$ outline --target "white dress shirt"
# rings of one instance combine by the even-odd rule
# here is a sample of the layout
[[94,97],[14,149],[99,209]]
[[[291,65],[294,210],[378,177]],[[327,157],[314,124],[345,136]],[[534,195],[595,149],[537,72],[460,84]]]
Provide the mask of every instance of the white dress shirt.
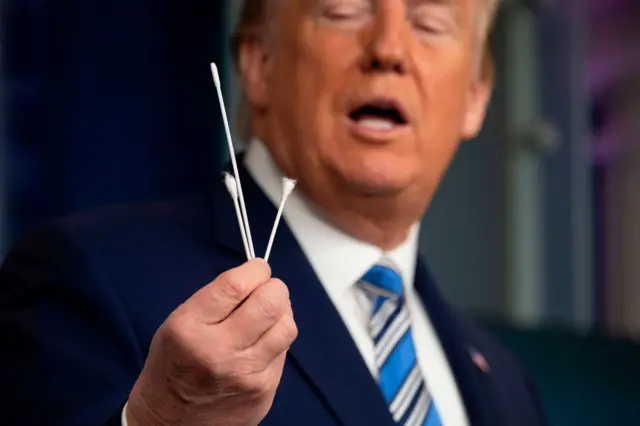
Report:
[[[406,302],[411,318],[412,331],[418,362],[422,370],[427,387],[437,407],[444,426],[467,426],[468,422],[460,394],[448,362],[437,335],[413,286],[418,253],[419,223],[412,228],[406,241],[390,252],[385,252],[370,244],[353,238],[326,221],[312,204],[299,191],[294,190],[288,200],[282,217],[292,232],[342,319],[371,374],[377,378],[378,372],[375,363],[374,346],[368,330],[371,308],[371,299],[356,284],[369,269],[384,257],[391,260],[401,273],[405,287]],[[265,146],[257,139],[249,144],[245,157],[245,165],[251,176],[276,207],[280,203],[282,175]],[[122,425],[127,426],[124,407]]]

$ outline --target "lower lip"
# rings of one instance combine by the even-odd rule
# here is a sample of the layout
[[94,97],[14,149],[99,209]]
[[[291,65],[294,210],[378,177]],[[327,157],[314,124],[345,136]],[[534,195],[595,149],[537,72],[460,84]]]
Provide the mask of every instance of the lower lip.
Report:
[[357,121],[347,118],[348,126],[351,133],[360,138],[373,141],[382,142],[387,142],[395,139],[407,131],[409,127],[407,124],[395,125],[391,128],[387,129],[376,129],[360,125]]

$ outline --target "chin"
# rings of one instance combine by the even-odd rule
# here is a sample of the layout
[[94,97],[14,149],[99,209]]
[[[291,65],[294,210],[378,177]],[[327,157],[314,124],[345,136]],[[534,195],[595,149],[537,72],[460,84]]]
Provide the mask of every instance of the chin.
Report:
[[360,180],[358,181],[351,181],[347,182],[347,186],[350,192],[357,195],[365,197],[389,197],[397,195],[403,192],[403,187],[394,184],[390,182],[377,182]]
[[410,167],[399,165],[395,167],[388,163],[382,164],[378,167],[355,167],[345,170],[342,174],[342,179],[345,183],[351,192],[364,196],[392,196],[401,193],[411,185],[413,176],[410,172]]

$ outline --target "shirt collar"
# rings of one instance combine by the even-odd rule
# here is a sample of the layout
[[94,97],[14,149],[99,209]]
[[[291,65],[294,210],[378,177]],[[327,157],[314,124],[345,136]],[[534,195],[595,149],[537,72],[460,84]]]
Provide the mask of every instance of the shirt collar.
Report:
[[[343,296],[346,291],[361,278],[368,269],[384,257],[394,263],[402,276],[406,289],[413,286],[418,251],[419,223],[413,226],[407,239],[393,251],[386,252],[375,246],[357,239],[345,233],[322,217],[316,206],[299,191],[295,190],[288,199],[283,214],[283,218],[296,238],[319,279],[332,299]],[[266,147],[260,140],[254,139],[247,148],[244,160],[247,170],[258,185],[275,206],[279,206],[281,194],[281,183],[283,175],[276,165]]]

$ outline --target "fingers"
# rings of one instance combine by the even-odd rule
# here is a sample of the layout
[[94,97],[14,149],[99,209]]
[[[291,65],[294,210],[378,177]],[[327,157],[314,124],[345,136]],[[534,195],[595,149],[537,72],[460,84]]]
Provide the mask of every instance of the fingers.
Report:
[[216,324],[224,320],[257,288],[268,281],[272,275],[269,265],[263,259],[254,259],[238,267],[227,271],[218,276],[214,281],[201,289],[187,302],[201,317],[203,323]]
[[287,351],[298,335],[298,330],[296,326],[291,308],[289,307],[286,312],[270,329],[266,331],[250,349],[255,352],[256,356],[264,360],[267,364],[271,364],[277,358]]
[[290,310],[289,292],[287,286],[281,281],[277,279],[272,279],[260,286],[246,299],[244,303],[225,320],[224,325],[228,332],[236,336],[235,343],[237,349],[245,349],[257,342],[259,338],[280,320],[282,316]]

